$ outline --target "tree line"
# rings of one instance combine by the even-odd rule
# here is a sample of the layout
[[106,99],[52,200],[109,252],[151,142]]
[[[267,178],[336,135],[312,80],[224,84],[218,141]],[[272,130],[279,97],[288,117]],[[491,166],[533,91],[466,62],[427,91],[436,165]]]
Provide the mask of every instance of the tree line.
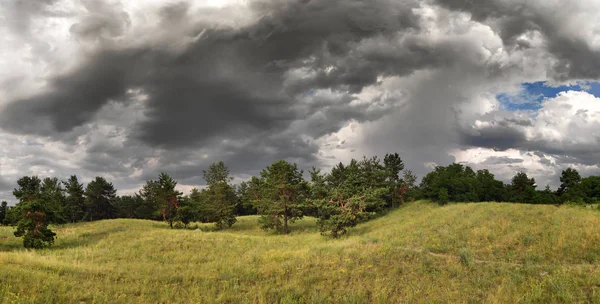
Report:
[[528,177],[525,172],[517,172],[512,178],[510,183],[506,184],[494,178],[496,177],[486,169],[475,171],[471,168],[460,164],[454,163],[447,166],[438,166],[424,177],[420,185],[420,198],[428,199],[444,204],[450,202],[507,202],[537,204],[561,204],[565,203],[582,204],[594,204],[600,201],[600,176],[581,177],[577,170],[569,167],[561,172],[559,189],[552,191],[548,185],[542,190],[538,190],[535,179]]
[[404,164],[398,153],[384,155],[383,159],[375,157],[352,160],[347,164],[338,163],[328,173],[314,167],[308,171],[311,179],[305,180],[304,173],[296,164],[282,160],[276,161],[245,182],[235,185],[229,170],[222,161],[214,163],[202,172],[207,186],[201,190],[194,188],[186,195],[176,189],[177,183],[169,174],[161,173],[156,180],[148,180],[136,194],[117,196],[115,187],[103,177],[97,177],[85,186],[74,175],[63,182],[54,177],[41,179],[36,176],[25,176],[19,179],[13,193],[18,203],[10,208],[5,201],[0,206],[0,224],[15,226],[15,236],[22,237],[25,248],[38,248],[52,245],[56,235],[47,225],[117,218],[131,218],[164,221],[172,228],[186,228],[192,222],[214,223],[214,229],[227,229],[236,223],[236,216],[258,214],[260,228],[286,234],[290,232],[289,224],[305,216],[315,216],[320,233],[335,239],[345,234],[349,228],[385,213],[389,209],[403,205],[406,200],[427,199],[441,203],[493,201],[553,204],[568,202],[595,203],[600,199],[600,176],[581,178],[577,171],[570,168],[561,173],[561,186],[554,192],[547,187],[543,190],[536,190],[537,184],[523,172],[518,172],[507,185],[498,180],[487,170],[475,170],[461,164],[435,167],[417,186],[417,178],[410,170],[404,170]]

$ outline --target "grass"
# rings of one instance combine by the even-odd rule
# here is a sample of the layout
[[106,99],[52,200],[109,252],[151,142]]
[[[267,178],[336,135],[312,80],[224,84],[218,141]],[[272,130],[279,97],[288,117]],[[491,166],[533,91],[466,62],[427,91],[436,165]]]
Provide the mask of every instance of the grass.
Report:
[[284,237],[259,230],[254,216],[240,217],[232,229],[220,233],[198,230],[171,230],[163,223],[139,220],[111,220],[55,227],[58,238],[53,248],[35,251],[22,250],[21,240],[13,237],[11,227],[0,227],[0,303],[339,303],[398,303],[402,302],[467,303],[551,303],[600,302],[600,212],[586,208],[493,203],[436,205],[424,202],[416,202],[350,230],[348,237],[332,241],[319,235],[313,219],[307,218],[292,225],[292,233]]

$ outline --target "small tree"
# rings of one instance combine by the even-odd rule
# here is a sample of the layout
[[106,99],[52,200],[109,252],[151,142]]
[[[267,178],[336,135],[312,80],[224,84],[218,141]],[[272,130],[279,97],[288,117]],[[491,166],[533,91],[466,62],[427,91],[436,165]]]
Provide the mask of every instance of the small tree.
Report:
[[211,217],[215,220],[215,224],[218,230],[230,227],[236,222],[235,211],[237,200],[236,194],[233,186],[229,184],[234,178],[229,176],[229,171],[222,161],[211,164],[208,170],[203,170],[203,174],[208,186],[206,190],[207,209],[211,213]]
[[173,223],[176,217],[179,206],[179,197],[182,193],[174,189],[178,183],[166,173],[160,173],[158,180],[148,180],[140,192],[140,196],[146,200],[148,204],[154,206],[154,210],[162,216],[163,221],[168,222],[170,227],[173,228]]
[[386,154],[384,158],[384,162],[385,178],[387,183],[390,190],[390,206],[395,207],[399,206],[404,200],[404,195],[406,194],[407,190],[406,186],[400,178],[399,174],[404,168],[404,164],[401,158],[397,152],[393,154]]
[[303,207],[308,191],[308,186],[302,175],[302,171],[298,170],[297,165],[289,163],[283,160],[279,160],[269,166],[260,173],[263,180],[261,184],[261,195],[260,199],[255,201],[255,205],[261,217],[259,221],[260,226],[266,230],[271,229],[288,234],[289,230],[288,224],[303,217]]
[[18,221],[15,233],[13,234],[17,237],[23,237],[23,243],[25,248],[42,248],[47,246],[51,246],[54,242],[55,233],[48,228],[48,221],[47,214],[52,212],[46,208],[46,204],[38,199],[34,199],[25,203],[20,207],[24,213],[22,218]]

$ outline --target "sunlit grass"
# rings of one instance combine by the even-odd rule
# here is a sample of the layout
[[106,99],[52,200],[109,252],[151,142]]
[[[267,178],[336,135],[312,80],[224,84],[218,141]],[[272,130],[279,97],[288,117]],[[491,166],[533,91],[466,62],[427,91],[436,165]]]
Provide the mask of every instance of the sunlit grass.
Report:
[[584,208],[485,203],[475,204],[453,204],[443,207],[418,201],[350,230],[349,236],[340,240],[326,239],[317,232],[314,219],[306,218],[292,225],[292,235],[281,236],[259,230],[254,216],[240,217],[232,229],[220,232],[209,231],[211,225],[200,224],[200,229],[172,230],[164,223],[139,220],[112,220],[54,227],[59,236],[53,248],[26,252],[9,227],[0,227],[0,300],[9,303],[93,303],[319,303],[478,302],[507,303],[600,302],[600,212]]

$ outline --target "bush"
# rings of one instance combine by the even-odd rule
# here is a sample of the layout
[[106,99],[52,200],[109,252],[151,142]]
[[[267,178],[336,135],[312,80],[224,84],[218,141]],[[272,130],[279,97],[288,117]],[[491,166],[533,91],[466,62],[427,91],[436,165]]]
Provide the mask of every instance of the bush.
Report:
[[446,188],[442,188],[439,190],[438,197],[438,203],[442,205],[444,205],[448,203],[449,201],[449,197],[448,192]]

